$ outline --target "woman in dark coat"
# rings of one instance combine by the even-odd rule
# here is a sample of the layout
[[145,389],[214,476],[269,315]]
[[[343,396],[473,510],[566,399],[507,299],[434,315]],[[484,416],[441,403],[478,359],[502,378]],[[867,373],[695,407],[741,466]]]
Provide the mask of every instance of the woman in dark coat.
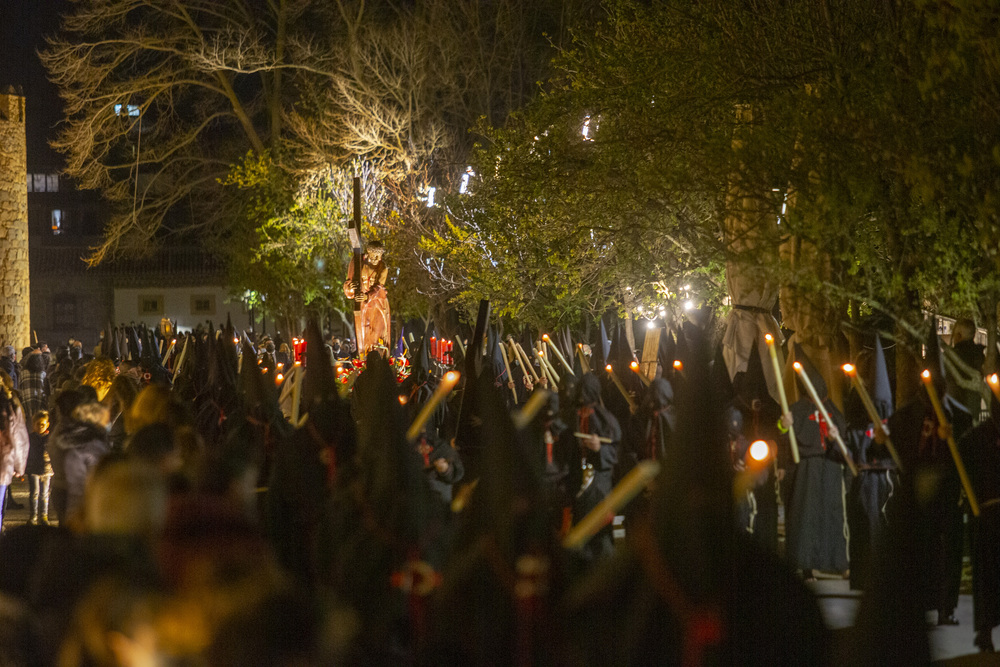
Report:
[[81,505],[84,490],[89,473],[94,466],[109,450],[107,430],[108,421],[108,410],[95,400],[89,400],[83,392],[76,390],[66,390],[56,399],[56,406],[59,420],[50,440],[48,448],[54,473],[51,494],[52,506],[61,524],[65,524]]

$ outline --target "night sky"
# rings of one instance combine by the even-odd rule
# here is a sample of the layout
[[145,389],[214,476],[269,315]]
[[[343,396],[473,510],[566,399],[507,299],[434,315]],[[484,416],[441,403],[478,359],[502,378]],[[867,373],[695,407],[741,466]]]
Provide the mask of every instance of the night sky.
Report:
[[61,101],[54,86],[47,80],[45,71],[36,53],[45,46],[44,37],[58,31],[60,13],[69,6],[67,0],[0,0],[0,90],[6,91],[10,85],[22,90],[27,99],[28,121],[28,171],[53,171],[59,169],[63,163],[62,157],[48,146],[48,141],[55,137],[62,114]]

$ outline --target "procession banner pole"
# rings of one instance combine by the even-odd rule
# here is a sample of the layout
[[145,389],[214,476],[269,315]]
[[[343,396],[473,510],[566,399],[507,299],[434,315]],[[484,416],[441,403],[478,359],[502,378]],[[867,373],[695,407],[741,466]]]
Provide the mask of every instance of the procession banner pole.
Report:
[[357,298],[361,292],[362,280],[362,261],[361,232],[362,216],[361,177],[356,175],[353,179],[353,219],[348,231],[353,253],[354,310],[355,336],[359,357],[363,355],[367,341],[364,340],[364,321],[362,311],[362,303]]
[[606,370],[614,383],[628,403],[631,411],[635,411],[637,408],[635,401],[627,391],[621,381],[615,373],[611,364],[606,364]]
[[[781,406],[782,414],[787,414],[789,411],[788,402],[783,381],[783,375],[777,353],[774,337],[769,333],[764,336],[768,349],[773,368]],[[790,448],[792,453],[793,461],[798,465],[800,458],[796,437],[793,429],[789,429],[788,432]]]
[[[830,416],[811,381],[806,373],[801,363],[796,360],[793,364],[794,368],[803,382],[812,400],[826,423],[831,426],[835,426]],[[845,461],[853,476],[857,476],[858,473],[856,465],[840,435],[837,430],[835,440]]]
[[880,432],[883,434],[885,445],[898,469],[902,471],[903,467],[897,451],[891,440],[887,429],[880,418],[872,400],[857,373],[856,367],[852,364],[844,364],[843,369],[846,374],[850,377],[855,388],[872,423],[876,433]]
[[951,431],[951,425],[945,414],[937,391],[934,386],[931,372],[926,369],[921,373],[921,377],[940,425],[947,428],[949,432],[947,443],[958,472],[964,490],[969,500],[970,508],[973,515],[978,517],[980,513],[978,503],[963,461],[958,450],[957,444]]

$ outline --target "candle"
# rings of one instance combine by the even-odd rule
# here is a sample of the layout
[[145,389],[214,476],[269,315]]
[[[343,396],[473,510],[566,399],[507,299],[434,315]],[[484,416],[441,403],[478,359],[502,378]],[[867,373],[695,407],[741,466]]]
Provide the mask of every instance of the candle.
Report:
[[898,469],[902,471],[902,466],[900,458],[878,413],[863,383],[856,372],[856,367],[851,364],[844,364],[842,368],[847,375],[851,378],[852,382],[861,399],[865,409],[877,432],[881,432],[884,436],[886,446]]
[[[953,435],[949,433],[947,443],[958,472],[962,485],[969,500],[970,508],[974,516],[979,516],[979,506],[966,470]],[[951,427],[944,412],[936,389],[930,371],[926,369],[920,374],[940,425]]]
[[1000,377],[996,372],[986,379],[988,385],[992,391],[997,400],[1000,401]]
[[457,383],[460,377],[460,373],[456,371],[448,371],[443,377],[431,397],[422,407],[416,418],[408,429],[406,436],[407,440],[414,443],[422,431],[424,426],[437,407],[453,389]]
[[538,346],[539,360],[546,369],[551,379],[557,383],[562,381],[550,359],[545,352],[545,344],[539,341]]
[[[510,383],[512,385],[512,376],[509,362],[506,350],[506,346],[501,342],[498,346],[500,351],[506,375],[506,383]],[[510,386],[510,389],[512,393],[514,404],[517,405],[517,396],[516,387]]]
[[523,368],[524,373],[531,376],[536,383],[540,380],[539,376],[529,362],[526,354],[519,344],[514,341],[512,337],[509,338],[512,348],[514,349]]
[[176,339],[173,339],[168,346],[166,351],[163,355],[161,361],[161,365],[165,364],[167,359],[170,355],[174,348],[176,344]]
[[[765,334],[765,341],[767,345],[773,368],[780,401],[781,408],[784,415],[789,412],[787,397],[783,381],[783,376],[775,345],[775,340],[771,334]],[[796,464],[800,462],[800,457],[795,434],[793,429],[789,429],[788,433],[791,452],[793,459]]]
[[571,375],[575,376],[571,367],[558,349],[552,342],[548,334],[544,334],[542,337],[545,342],[570,374]]
[[606,370],[614,383],[628,403],[631,411],[634,412],[637,408],[634,400],[626,390],[610,364],[606,365]]
[[295,376],[292,397],[292,409],[291,422],[294,427],[298,427],[300,414],[301,393],[301,389],[305,373],[304,369],[301,366],[301,362],[295,361]]
[[567,549],[580,549],[599,531],[613,519],[616,513],[644,489],[659,473],[661,467],[659,463],[653,460],[645,460],[639,462],[603,500],[569,531],[563,541],[562,546]]
[[630,364],[631,370],[636,373],[644,385],[645,386],[650,386],[651,382],[644,374],[640,372],[640,366],[637,361],[633,360]]
[[432,359],[437,360],[437,340],[435,336],[430,336],[430,355]]
[[590,368],[589,363],[584,352],[584,347],[582,343],[577,345],[577,354],[579,359],[581,363],[581,368],[584,374],[590,372]]
[[177,361],[174,371],[173,380],[175,381],[181,369],[183,363],[185,359],[188,345],[190,338],[186,337],[181,353]]
[[[829,426],[834,424],[803,367],[797,360],[793,365],[794,368],[803,382],[813,402],[816,406],[822,417]],[[857,469],[838,431],[835,439],[847,465],[853,475],[857,476]]]

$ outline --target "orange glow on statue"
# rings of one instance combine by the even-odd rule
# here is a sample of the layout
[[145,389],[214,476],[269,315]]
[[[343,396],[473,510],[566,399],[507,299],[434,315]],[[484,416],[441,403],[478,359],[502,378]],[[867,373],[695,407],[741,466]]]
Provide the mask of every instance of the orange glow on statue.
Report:
[[379,241],[373,241],[368,244],[361,270],[360,291],[355,294],[354,269],[354,262],[349,263],[348,273],[344,285],[344,292],[348,299],[356,300],[361,303],[360,331],[356,331],[358,354],[362,356],[380,341],[390,341],[390,311],[385,284],[389,270],[383,259],[385,248]]

